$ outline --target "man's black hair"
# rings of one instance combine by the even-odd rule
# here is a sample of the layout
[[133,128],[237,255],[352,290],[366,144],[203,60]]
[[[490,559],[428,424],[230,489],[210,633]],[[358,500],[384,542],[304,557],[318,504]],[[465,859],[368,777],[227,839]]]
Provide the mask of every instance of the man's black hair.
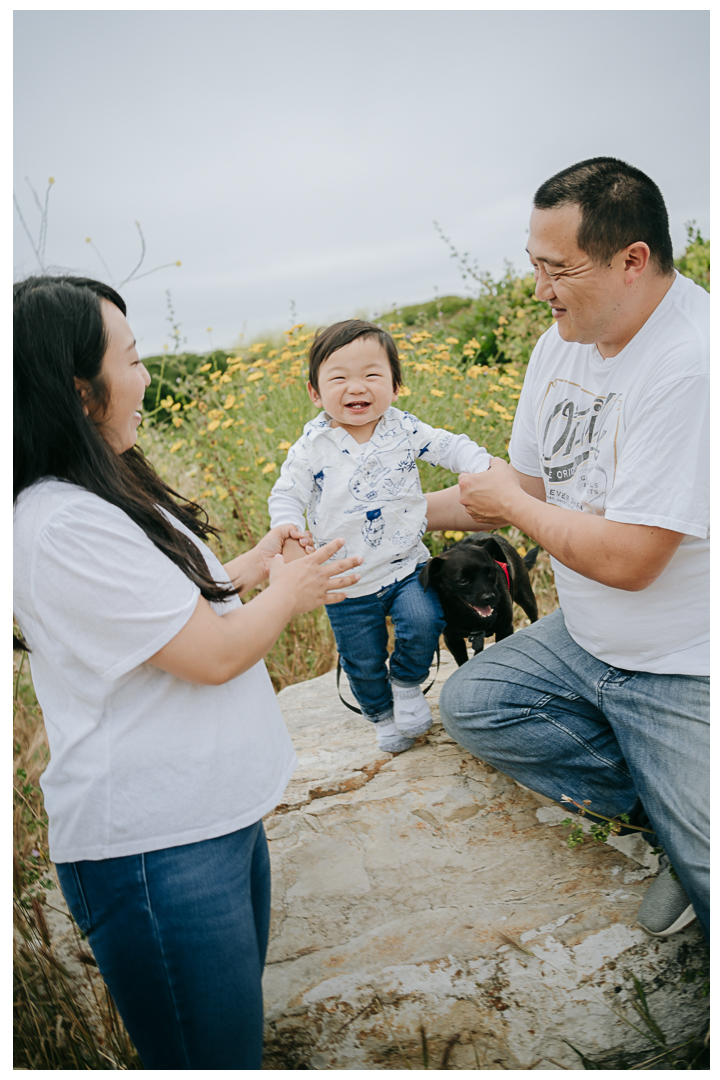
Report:
[[660,274],[671,274],[674,268],[667,210],[660,190],[650,178],[638,169],[620,160],[609,157],[599,157],[583,161],[561,171],[540,186],[534,197],[534,207],[545,210],[575,203],[582,213],[576,244],[598,264],[608,264],[617,253],[635,242],[642,241],[648,245],[652,260]]

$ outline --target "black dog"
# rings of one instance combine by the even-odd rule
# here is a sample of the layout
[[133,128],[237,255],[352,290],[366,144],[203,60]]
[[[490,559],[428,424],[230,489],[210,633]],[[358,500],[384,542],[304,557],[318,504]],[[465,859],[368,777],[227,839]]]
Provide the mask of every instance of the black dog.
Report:
[[461,665],[468,660],[465,638],[469,638],[475,654],[482,651],[485,637],[494,634],[497,642],[513,633],[513,602],[518,603],[533,624],[538,618],[537,605],[527,572],[535,563],[539,549],[535,547],[522,558],[507,539],[497,534],[479,533],[464,539],[427,562],[418,577],[425,590],[431,585],[438,590],[446,620],[443,637],[457,664]]

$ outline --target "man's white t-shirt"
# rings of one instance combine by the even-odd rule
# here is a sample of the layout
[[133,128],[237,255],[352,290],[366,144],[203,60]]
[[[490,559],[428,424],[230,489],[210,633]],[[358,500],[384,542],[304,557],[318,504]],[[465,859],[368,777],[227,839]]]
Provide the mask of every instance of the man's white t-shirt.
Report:
[[[56,862],[107,859],[181,845],[224,835],[252,824],[278,804],[297,760],[263,661],[221,687],[188,683],[145,662],[182,630],[195,610],[200,591],[123,511],[82,488],[56,480],[41,480],[19,495],[14,514],[14,614],[29,645],[32,676],[47,730],[51,759],[41,781],[49,822],[50,857]],[[228,575],[210,549],[174,518],[172,523],[199,546],[214,580],[229,582]],[[213,607],[221,615],[241,605],[235,597]]]
[[595,346],[562,341],[556,324],[539,339],[531,358],[515,418],[509,451],[512,464],[521,473],[543,478],[548,503],[626,523],[653,526],[686,534],[675,555],[657,580],[646,589],[631,593],[595,582],[552,560],[559,600],[570,636],[592,655],[613,666],[631,670],[692,675],[709,675],[709,293],[678,273],[670,289],[640,331],[617,356],[604,360]]

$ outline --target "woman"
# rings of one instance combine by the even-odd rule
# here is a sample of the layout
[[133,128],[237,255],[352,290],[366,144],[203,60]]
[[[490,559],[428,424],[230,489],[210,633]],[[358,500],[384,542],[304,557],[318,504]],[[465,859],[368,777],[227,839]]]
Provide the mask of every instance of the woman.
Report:
[[[44,715],[51,756],[42,784],[50,824],[49,849],[69,908],[91,947],[146,1069],[259,1069],[262,1056],[262,973],[268,934],[270,889],[269,862],[261,818],[278,803],[297,761],[262,659],[292,615],[344,599],[343,589],[358,580],[355,557],[324,565],[343,543],[341,539],[287,565],[280,554],[287,536],[300,537],[291,527],[272,530],[256,547],[223,567],[203,542],[213,532],[198,505],[180,502],[135,447],[141,405],[150,377],[138,356],[121,297],[110,287],[86,278],[35,277],[15,285],[14,405],[15,409],[15,614],[29,651],[34,684]],[[270,586],[244,606],[238,598],[270,574]]]

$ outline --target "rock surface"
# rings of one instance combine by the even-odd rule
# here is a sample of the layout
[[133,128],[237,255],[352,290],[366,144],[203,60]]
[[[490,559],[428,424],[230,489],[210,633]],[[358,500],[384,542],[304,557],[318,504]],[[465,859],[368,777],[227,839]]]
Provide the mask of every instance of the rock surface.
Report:
[[646,844],[634,837],[567,849],[564,809],[536,796],[458,747],[440,726],[437,705],[440,687],[456,664],[443,652],[443,665],[428,698],[438,724],[408,752],[394,756],[377,751],[371,726],[339,703],[333,673],[287,688],[278,697],[301,762],[280,806],[265,819],[273,870],[273,916],[265,989],[267,1027],[264,1069],[582,1069],[573,1047],[605,1068],[625,1067],[659,1052],[634,1007],[634,976],[643,982],[651,1013],[672,1046],[697,1034],[706,1022],[707,1000],[702,993],[707,950],[697,923],[668,939],[651,939],[633,921],[657,862]]

